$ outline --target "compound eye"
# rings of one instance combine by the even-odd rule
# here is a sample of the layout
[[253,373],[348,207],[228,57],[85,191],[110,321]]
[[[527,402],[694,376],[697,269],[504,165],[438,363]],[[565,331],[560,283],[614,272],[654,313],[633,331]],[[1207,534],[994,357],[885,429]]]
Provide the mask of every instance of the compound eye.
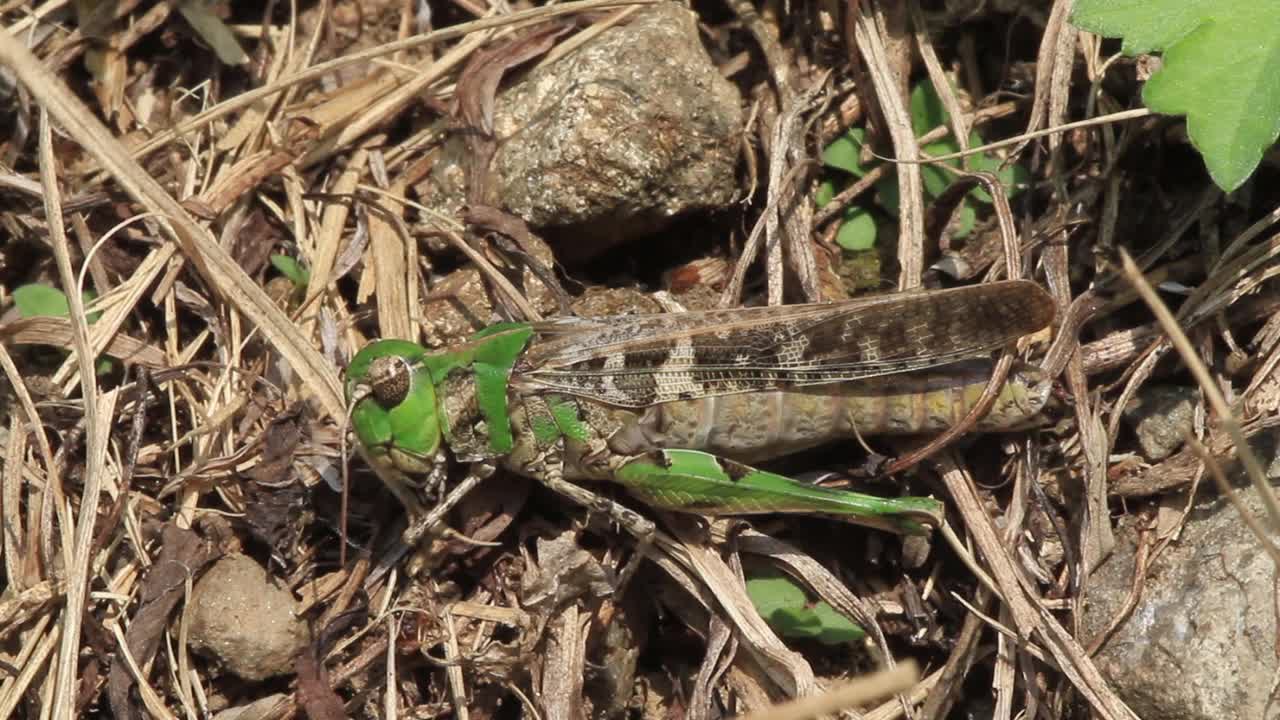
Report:
[[388,408],[397,406],[405,400],[411,388],[413,368],[407,360],[401,356],[389,355],[376,358],[369,365],[368,382],[373,394],[380,404]]

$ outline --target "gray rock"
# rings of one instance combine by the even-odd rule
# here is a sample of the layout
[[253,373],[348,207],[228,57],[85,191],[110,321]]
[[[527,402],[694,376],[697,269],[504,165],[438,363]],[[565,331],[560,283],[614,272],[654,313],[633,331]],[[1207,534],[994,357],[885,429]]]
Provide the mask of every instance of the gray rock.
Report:
[[[1095,660],[1123,699],[1140,717],[1170,720],[1204,720],[1224,718],[1279,718],[1280,708],[1272,694],[1278,664],[1275,648],[1276,620],[1274,590],[1275,567],[1228,501],[1216,498],[1194,510],[1180,538],[1157,558],[1147,579],[1142,598],[1126,622],[1116,630]],[[1090,579],[1083,619],[1085,641],[1090,642],[1104,629],[1127,598],[1134,570],[1136,533],[1131,525],[1120,528],[1116,551]],[[1253,513],[1261,513],[1261,505],[1251,488],[1240,493]]]
[[304,647],[306,639],[305,626],[295,613],[297,602],[288,590],[272,582],[262,568],[249,557],[237,554],[223,557],[195,584],[191,600],[189,641],[192,647],[213,658],[229,671],[243,678],[256,681],[294,672],[294,657]]
[[1124,410],[1124,417],[1133,427],[1144,456],[1151,461],[1157,461],[1165,458],[1181,447],[1187,434],[1192,428],[1196,406],[1199,402],[1199,391],[1192,386],[1157,386],[1145,387]]
[[[719,74],[700,42],[693,13],[675,4],[662,4],[608,30],[553,64],[538,68],[497,98],[493,124],[499,147],[493,161],[499,204],[537,228],[562,228],[583,241],[565,250],[580,257],[590,255],[612,243],[651,233],[681,213],[725,207],[733,200],[742,121],[741,98],[736,88]],[[460,138],[453,138],[432,176],[445,197],[457,195],[461,173],[447,159],[461,160]]]

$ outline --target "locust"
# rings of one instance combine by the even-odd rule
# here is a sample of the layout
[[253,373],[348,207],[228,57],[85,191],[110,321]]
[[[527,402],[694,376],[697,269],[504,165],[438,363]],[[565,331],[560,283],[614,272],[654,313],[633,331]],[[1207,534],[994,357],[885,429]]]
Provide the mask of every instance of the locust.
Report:
[[[345,380],[353,432],[411,514],[405,542],[418,540],[443,518],[444,507],[428,508],[422,497],[444,479],[450,458],[469,466],[463,486],[473,487],[500,467],[536,480],[578,502],[605,509],[626,525],[645,525],[634,512],[583,489],[576,481],[613,481],[650,507],[712,516],[769,513],[820,514],[899,533],[924,533],[942,521],[942,502],[931,497],[879,497],[802,482],[752,465],[825,444],[851,440],[858,435],[923,433],[944,429],[959,421],[977,401],[989,377],[992,353],[1051,324],[1055,306],[1046,291],[1031,281],[1004,281],[949,289],[916,291],[829,303],[594,318],[568,317],[536,322],[494,324],[460,344],[434,352],[410,341],[386,339],[367,344],[350,362]],[[1018,364],[977,429],[994,432],[1022,427],[1045,406],[1051,383],[1036,367]]]

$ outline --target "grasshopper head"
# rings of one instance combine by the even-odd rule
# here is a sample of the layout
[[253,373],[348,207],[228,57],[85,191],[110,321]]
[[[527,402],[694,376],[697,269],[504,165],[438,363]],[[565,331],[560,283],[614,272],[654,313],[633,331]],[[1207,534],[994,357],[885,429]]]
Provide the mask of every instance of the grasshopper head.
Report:
[[389,462],[396,470],[413,475],[429,473],[441,442],[440,422],[435,390],[430,373],[422,363],[427,351],[417,344],[401,340],[380,340],[367,345],[352,359],[347,372],[346,392],[354,431],[360,442],[375,460]]

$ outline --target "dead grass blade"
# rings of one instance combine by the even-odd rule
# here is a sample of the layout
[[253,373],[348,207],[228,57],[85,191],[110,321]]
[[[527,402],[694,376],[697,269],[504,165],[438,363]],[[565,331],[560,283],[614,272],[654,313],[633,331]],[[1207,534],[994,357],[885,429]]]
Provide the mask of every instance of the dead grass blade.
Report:
[[402,215],[407,186],[405,179],[397,179],[386,191],[395,202],[370,201],[367,205],[370,240],[369,251],[378,301],[377,307],[380,338],[418,339],[418,330],[413,321],[418,306],[417,295],[418,248],[405,225]]
[[113,663],[108,680],[107,698],[117,718],[136,718],[135,703],[129,695],[135,684],[152,711],[158,706],[161,716],[167,715],[163,702],[153,703],[149,699],[157,694],[149,685],[145,675],[138,670],[138,662],[148,666],[159,649],[172,612],[183,596],[187,578],[198,574],[216,558],[213,549],[192,532],[169,523],[160,531],[159,555],[148,571],[137,593],[140,603],[126,632],[116,625],[119,652],[127,661]]
[[1227,497],[1249,528],[1258,539],[1260,544],[1276,566],[1280,569],[1280,548],[1269,536],[1268,532],[1247,508],[1223,472],[1221,466],[1213,456],[1194,436],[1188,436],[1187,441],[1190,447],[1200,458],[1210,473],[1218,487],[1221,494]]
[[812,669],[805,658],[787,647],[759,615],[746,593],[740,578],[724,561],[715,549],[700,543],[684,541],[682,556],[694,572],[705,584],[730,622],[741,634],[742,648],[751,652],[772,680],[788,694],[799,696],[811,694],[815,687]]
[[[55,346],[71,349],[73,345],[73,334],[72,321],[68,318],[40,316],[28,318],[22,318],[0,325],[0,340],[11,345],[36,345]],[[149,344],[129,336],[117,335],[111,337],[102,352],[125,363],[134,363],[154,369],[166,369],[168,365],[164,352]]]
[[917,161],[920,155],[910,116],[900,89],[903,85],[888,59],[881,3],[877,0],[866,0],[856,3],[855,32],[858,48],[864,59],[893,142],[895,157],[903,163],[897,166],[900,202],[899,213],[900,226],[898,252],[900,268],[899,290],[907,290],[919,287],[924,268],[923,255],[924,221],[923,182]]
[[1270,516],[1272,528],[1280,528],[1280,502],[1272,490],[1260,463],[1250,447],[1246,437],[1230,406],[1226,402],[1219,388],[1174,317],[1147,282],[1131,257],[1122,250],[1121,255],[1122,267],[1126,278],[1138,292],[1156,317],[1171,342],[1196,380],[1218,419],[1236,446],[1244,470],[1260,496]]
[[[88,594],[90,561],[93,547],[94,530],[104,477],[107,472],[106,458],[118,392],[113,391],[96,398],[94,411],[86,410],[86,417],[101,418],[88,424],[88,454],[85,472],[85,478],[75,530],[75,545],[68,561],[66,601],[62,611],[63,624],[58,661],[52,718],[70,720],[77,716],[76,702],[79,674],[81,624],[85,615],[85,605]],[[91,370],[85,377],[91,378],[86,384],[96,383]]]
[[742,716],[741,720],[801,720],[813,718],[866,704],[877,699],[908,690],[919,681],[919,668],[913,660],[908,660],[894,668],[878,672],[861,678],[817,696],[794,701],[760,712]]
[[949,455],[942,455],[938,460],[944,481],[1005,601],[1020,635],[1029,638],[1039,638],[1066,676],[1100,716],[1112,720],[1137,717],[1115,693],[1079,644],[1030,590],[1024,587],[1024,580],[1007,545],[1000,536],[979,497],[970,475]]
[[57,182],[59,173],[52,147],[52,133],[47,110],[42,109],[38,140],[40,175],[47,221],[59,276],[69,305],[73,343],[80,370],[81,393],[85,410],[84,418],[88,434],[84,487],[81,494],[72,547],[66,544],[69,528],[64,528],[62,558],[66,566],[68,581],[62,623],[51,716],[56,720],[69,720],[77,714],[75,706],[79,668],[81,629],[88,593],[90,556],[99,499],[106,467],[106,460],[117,392],[99,396],[83,299],[71,261],[69,246],[62,220],[61,192]]
[[780,566],[791,576],[811,589],[817,596],[864,629],[875,643],[888,666],[893,666],[893,660],[885,637],[872,607],[854,594],[825,567],[811,557],[789,544],[754,530],[746,530],[738,537],[742,551],[764,556]]
[[16,665],[20,670],[17,676],[8,678],[0,685],[0,717],[11,717],[37,677],[45,670],[45,666],[59,640],[61,630],[59,625],[49,626],[53,619],[53,614],[46,614],[37,619],[36,624],[27,635],[23,646],[16,656]]
[[67,131],[115,177],[128,194],[150,211],[164,218],[161,225],[212,286],[224,294],[233,307],[258,325],[269,342],[273,344],[328,413],[335,418],[343,417],[344,406],[336,373],[301,332],[214,238],[157,182],[131,158],[126,149],[77,98],[18,41],[6,33],[0,33],[0,63],[8,65],[32,94]]
[[[67,514],[68,502],[63,494],[61,476],[47,434],[26,384],[3,343],[0,343],[0,364],[23,409],[26,421],[32,429],[37,441],[37,446],[45,463],[44,479],[49,492],[43,494],[54,503],[59,515],[59,524],[64,535],[63,542],[64,547],[71,547],[70,535],[73,524]],[[23,458],[19,458],[19,462],[14,465],[6,465],[5,512],[21,513],[21,495]],[[6,545],[11,542],[18,544],[25,543],[28,538],[17,536],[11,540],[8,533],[21,526],[5,523]],[[26,552],[11,561],[15,562],[23,556],[38,553],[36,547],[26,547]],[[28,575],[25,570],[17,577],[24,578]],[[27,558],[35,567],[34,558]],[[10,582],[14,581],[15,576],[9,575]],[[11,562],[6,552],[6,562]],[[14,474],[9,476],[11,466]],[[21,427],[15,424],[14,429]]]

